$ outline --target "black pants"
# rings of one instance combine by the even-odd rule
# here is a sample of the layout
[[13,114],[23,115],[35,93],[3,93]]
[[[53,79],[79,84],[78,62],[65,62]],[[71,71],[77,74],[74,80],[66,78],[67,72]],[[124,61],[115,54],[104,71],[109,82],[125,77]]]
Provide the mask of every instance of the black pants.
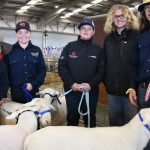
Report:
[[[29,102],[29,101],[25,95],[25,93],[22,88],[17,88],[19,89],[11,89],[11,96],[12,100],[19,103],[24,103],[22,104]],[[38,92],[37,88],[36,90],[32,90],[30,93],[33,98],[38,97],[37,95],[36,97],[36,93]]]
[[[66,96],[67,112],[68,110],[67,117],[67,125],[70,126],[78,126],[79,121],[80,117],[80,114],[78,112],[78,108],[79,104],[82,94],[82,92],[75,92],[73,91],[66,95]],[[89,96],[89,100],[90,116],[90,127],[96,127],[96,108],[98,97],[98,93],[90,93]],[[85,99],[85,96],[81,105],[81,109],[82,113],[88,112],[87,111],[87,107]],[[85,126],[86,128],[88,125],[88,115],[84,115],[86,116],[83,116],[83,118]]]

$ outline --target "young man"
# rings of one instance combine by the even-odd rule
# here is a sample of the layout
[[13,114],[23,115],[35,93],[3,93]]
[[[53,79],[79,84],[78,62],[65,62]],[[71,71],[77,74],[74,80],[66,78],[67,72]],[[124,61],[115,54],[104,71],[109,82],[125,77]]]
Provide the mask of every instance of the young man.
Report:
[[43,56],[41,51],[40,48],[32,44],[30,40],[31,36],[31,29],[28,23],[24,21],[20,21],[16,26],[16,37],[18,41],[12,46],[12,48],[11,52],[7,55],[6,55],[5,59],[9,73],[9,78],[11,90],[11,96],[12,100],[21,103],[25,103],[29,101],[33,98],[36,97],[36,92],[38,92],[38,89],[43,82],[46,74],[46,68]]
[[[77,41],[74,41],[67,44],[64,49],[59,59],[58,66],[58,71],[62,80],[64,83],[64,90],[67,91],[71,89],[73,90],[73,91],[66,95],[67,111],[68,109],[67,119],[68,125],[73,126],[77,126],[79,122],[80,114],[79,116],[78,108],[82,93],[82,91],[86,91],[89,92],[89,96],[90,118],[90,127],[95,127],[96,125],[96,116],[95,118],[97,100],[98,98],[98,84],[103,80],[104,72],[104,55],[102,49],[97,45],[92,42],[92,36],[93,36],[95,32],[95,28],[93,20],[86,18],[81,21],[78,27],[80,34]],[[82,113],[86,112],[87,110],[85,101],[83,101],[81,108]],[[88,119],[87,115],[83,116],[83,117],[86,128],[88,124]]]

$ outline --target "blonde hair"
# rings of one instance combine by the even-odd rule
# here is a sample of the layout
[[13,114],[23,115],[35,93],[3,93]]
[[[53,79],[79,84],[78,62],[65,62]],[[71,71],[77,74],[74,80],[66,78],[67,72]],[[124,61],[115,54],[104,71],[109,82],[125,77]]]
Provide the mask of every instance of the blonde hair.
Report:
[[120,10],[121,9],[124,15],[127,19],[127,21],[126,28],[128,29],[132,29],[139,30],[139,23],[138,19],[134,14],[129,8],[128,6],[124,5],[116,5],[112,6],[108,13],[104,27],[104,32],[107,33],[111,33],[111,32],[116,30],[116,27],[113,22],[113,18],[116,10]]

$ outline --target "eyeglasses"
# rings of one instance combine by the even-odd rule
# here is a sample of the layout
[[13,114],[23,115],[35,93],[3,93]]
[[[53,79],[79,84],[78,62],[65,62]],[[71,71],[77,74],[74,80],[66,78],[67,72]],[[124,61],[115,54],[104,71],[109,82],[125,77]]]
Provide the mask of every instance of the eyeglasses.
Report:
[[121,20],[125,18],[124,14],[120,14],[122,15],[114,15],[113,19],[116,20],[121,19]]

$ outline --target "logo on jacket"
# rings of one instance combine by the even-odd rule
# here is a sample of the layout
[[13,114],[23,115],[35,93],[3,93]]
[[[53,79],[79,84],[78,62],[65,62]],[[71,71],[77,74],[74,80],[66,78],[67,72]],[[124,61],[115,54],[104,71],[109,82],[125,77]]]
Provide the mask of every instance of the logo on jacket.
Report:
[[97,56],[87,56],[90,58],[94,58],[95,60]]
[[68,56],[72,58],[77,58],[79,56],[76,55],[76,51],[72,51],[70,55]]
[[35,52],[37,53],[31,53],[32,56],[37,57],[38,57],[39,53],[40,52]]

